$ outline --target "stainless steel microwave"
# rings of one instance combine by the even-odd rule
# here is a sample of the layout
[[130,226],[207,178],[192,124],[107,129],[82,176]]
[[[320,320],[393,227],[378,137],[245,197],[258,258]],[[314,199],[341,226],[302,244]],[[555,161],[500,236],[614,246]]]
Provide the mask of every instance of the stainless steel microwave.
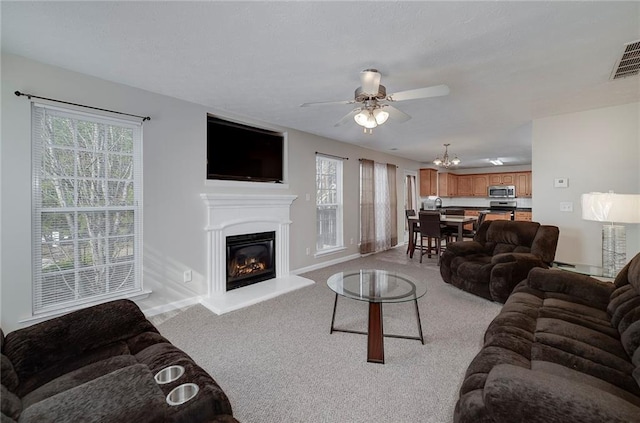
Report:
[[501,185],[497,186],[488,186],[488,196],[495,198],[515,198],[516,196],[515,186],[511,185]]

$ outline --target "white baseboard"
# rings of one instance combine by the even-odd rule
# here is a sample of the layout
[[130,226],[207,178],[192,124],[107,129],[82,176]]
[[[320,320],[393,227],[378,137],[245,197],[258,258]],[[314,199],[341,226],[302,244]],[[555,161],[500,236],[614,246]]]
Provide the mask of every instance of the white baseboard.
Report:
[[187,307],[200,303],[202,296],[197,296],[181,300],[149,308],[142,310],[145,316],[149,317]]
[[333,265],[348,261],[362,257],[359,253],[323,262],[291,271],[291,273],[297,275],[319,269]]

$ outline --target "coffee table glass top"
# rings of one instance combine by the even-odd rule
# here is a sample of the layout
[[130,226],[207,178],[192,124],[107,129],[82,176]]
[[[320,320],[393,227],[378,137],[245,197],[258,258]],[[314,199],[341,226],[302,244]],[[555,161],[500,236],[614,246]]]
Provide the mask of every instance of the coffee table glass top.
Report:
[[399,273],[382,270],[368,269],[362,269],[358,271],[339,272],[333,275],[326,281],[329,288],[338,294],[352,299],[369,302],[380,303],[388,303],[412,301],[417,299],[425,295],[427,288],[425,281],[415,279]]

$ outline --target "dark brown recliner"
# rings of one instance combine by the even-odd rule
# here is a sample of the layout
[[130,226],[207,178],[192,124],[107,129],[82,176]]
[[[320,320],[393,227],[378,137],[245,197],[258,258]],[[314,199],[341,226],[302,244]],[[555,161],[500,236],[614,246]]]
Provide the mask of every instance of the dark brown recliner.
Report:
[[536,222],[496,220],[484,222],[479,228],[473,241],[451,242],[441,257],[440,272],[444,281],[464,290],[488,299],[504,303],[516,285],[526,278],[531,269],[537,267],[548,268],[554,259],[560,230],[556,226],[542,225]]

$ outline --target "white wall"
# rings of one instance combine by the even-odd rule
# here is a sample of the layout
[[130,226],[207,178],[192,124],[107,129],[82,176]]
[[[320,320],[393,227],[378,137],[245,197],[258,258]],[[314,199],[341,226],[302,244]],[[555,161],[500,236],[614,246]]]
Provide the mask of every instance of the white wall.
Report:
[[[610,190],[623,194],[640,194],[640,103],[630,104],[544,118],[533,121],[532,161],[533,191],[533,219],[542,223],[556,225],[560,227],[560,237],[556,259],[568,262],[601,265],[601,223],[581,220],[580,194],[593,191],[606,192]],[[627,260],[640,252],[640,224],[627,225]],[[569,188],[553,188],[554,178],[565,177],[569,179]],[[573,202],[573,212],[559,212],[560,202]]]
[[[12,94],[17,90],[41,96],[152,117],[143,127],[144,233],[144,287],[154,291],[149,298],[139,303],[144,310],[156,312],[168,305],[206,295],[206,241],[204,229],[206,222],[205,207],[198,194],[205,192],[238,192],[274,190],[262,184],[257,188],[214,188],[206,183],[206,114],[210,113],[242,120],[247,123],[260,126],[265,124],[250,119],[230,116],[223,111],[156,94],[46,65],[11,55],[3,55],[1,64],[2,80],[2,138],[0,148],[1,192],[1,323],[5,333],[25,324],[19,321],[31,317],[31,178],[30,101]],[[291,270],[299,269],[357,254],[358,227],[359,157],[398,164],[398,191],[402,193],[403,169],[417,170],[420,163],[402,159],[298,131],[279,128],[288,131],[289,153],[289,190],[275,189],[275,192],[299,195],[292,205],[291,248]],[[343,252],[319,258],[313,258],[315,242],[315,151],[349,157],[345,164],[345,239],[348,248]],[[187,284],[182,282],[183,272],[189,269],[193,270],[193,281]],[[398,219],[399,231],[405,226],[400,197]],[[306,246],[311,248],[311,255],[305,255]]]

